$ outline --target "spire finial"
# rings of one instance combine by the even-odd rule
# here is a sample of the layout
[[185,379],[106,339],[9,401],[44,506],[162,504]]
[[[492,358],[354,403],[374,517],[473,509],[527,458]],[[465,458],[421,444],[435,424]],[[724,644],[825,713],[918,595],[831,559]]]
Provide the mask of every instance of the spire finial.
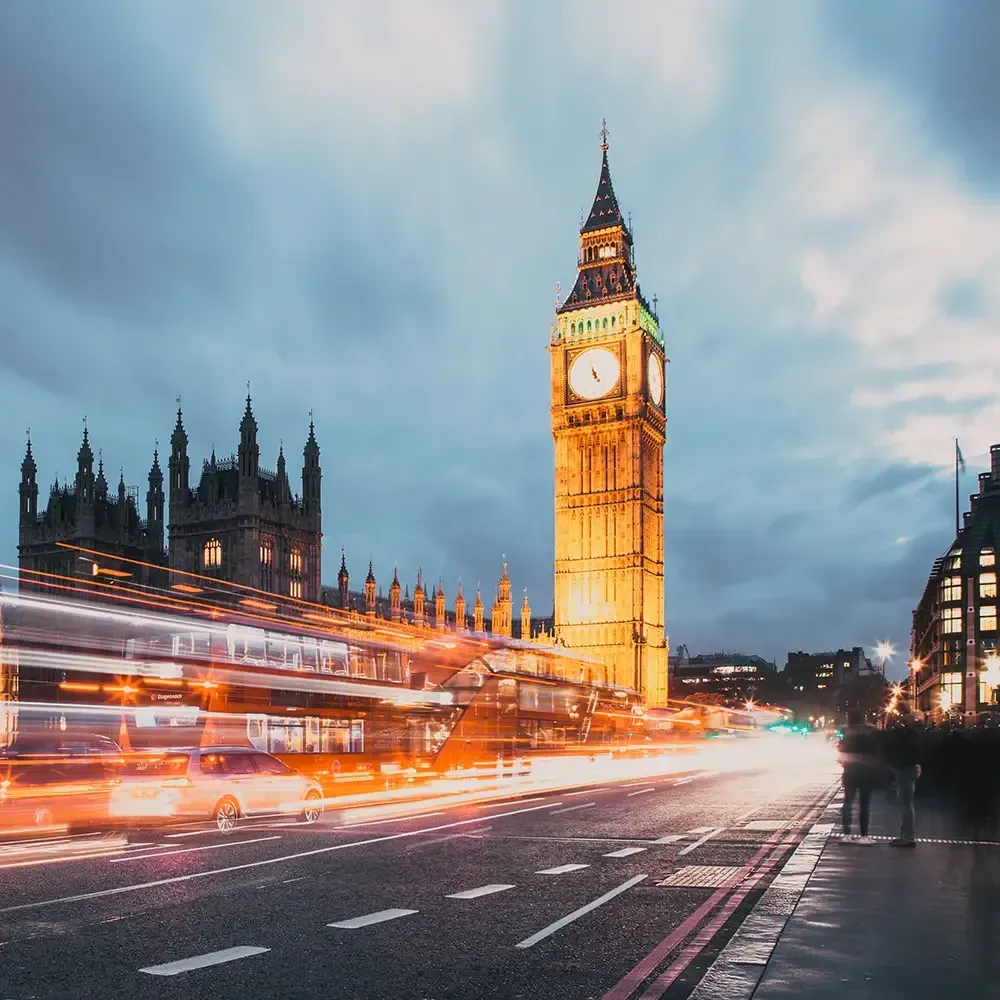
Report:
[[654,316],[658,315],[657,309],[658,305],[658,295],[654,294],[652,299]]
[[606,152],[608,148],[608,140],[610,133],[608,129],[607,130],[606,118],[602,118],[602,127],[599,133],[602,141],[601,146],[602,152]]
[[88,441],[88,433],[87,418],[86,414],[82,417],[83,423],[84,432],[83,434],[84,442]]

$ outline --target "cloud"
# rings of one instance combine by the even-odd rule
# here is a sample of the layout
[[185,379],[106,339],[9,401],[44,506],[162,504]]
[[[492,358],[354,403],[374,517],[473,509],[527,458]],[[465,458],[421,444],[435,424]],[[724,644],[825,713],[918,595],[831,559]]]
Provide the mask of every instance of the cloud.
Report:
[[893,493],[911,484],[925,479],[933,474],[934,470],[928,466],[911,466],[903,464],[893,464],[885,467],[872,474],[855,481],[849,492],[849,499],[852,504],[859,504],[876,497]]

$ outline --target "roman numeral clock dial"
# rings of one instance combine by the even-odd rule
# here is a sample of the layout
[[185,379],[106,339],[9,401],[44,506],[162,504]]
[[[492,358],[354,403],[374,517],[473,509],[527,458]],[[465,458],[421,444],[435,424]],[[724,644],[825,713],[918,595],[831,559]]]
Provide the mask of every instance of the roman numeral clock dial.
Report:
[[571,365],[569,375],[569,385],[574,394],[585,401],[598,399],[610,393],[618,383],[620,372],[620,363],[618,358],[612,351],[601,348],[594,348],[584,351],[575,358]]

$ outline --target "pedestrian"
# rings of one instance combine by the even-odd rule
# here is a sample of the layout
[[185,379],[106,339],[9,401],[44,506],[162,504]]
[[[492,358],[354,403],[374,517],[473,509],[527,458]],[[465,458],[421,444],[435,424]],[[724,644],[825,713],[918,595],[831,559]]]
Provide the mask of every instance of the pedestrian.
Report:
[[916,783],[921,774],[922,732],[922,715],[912,710],[907,702],[898,702],[895,717],[886,730],[884,736],[883,750],[886,761],[892,767],[897,790],[901,815],[900,835],[891,842],[893,847],[916,848],[914,799]]
[[[868,836],[872,790],[876,787],[880,760],[879,753],[878,730],[865,723],[863,713],[858,709],[851,709],[848,713],[848,723],[839,746],[840,758],[843,769],[842,780],[844,792],[842,811],[842,829],[844,842],[870,845],[875,842]],[[859,822],[860,836],[851,835],[853,803],[856,796],[859,801]]]

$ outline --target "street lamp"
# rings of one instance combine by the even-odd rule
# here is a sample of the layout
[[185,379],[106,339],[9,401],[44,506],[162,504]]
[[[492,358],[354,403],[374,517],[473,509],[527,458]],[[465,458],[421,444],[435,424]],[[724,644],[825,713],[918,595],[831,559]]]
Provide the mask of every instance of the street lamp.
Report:
[[[996,652],[992,652],[985,657],[983,669],[981,673],[981,679],[986,686],[988,691],[992,693],[998,688],[1000,688],[1000,657]],[[992,697],[989,699],[992,704]]]
[[883,674],[885,669],[886,662],[892,659],[896,651],[894,646],[889,640],[879,640],[875,647],[875,658],[879,661]]

